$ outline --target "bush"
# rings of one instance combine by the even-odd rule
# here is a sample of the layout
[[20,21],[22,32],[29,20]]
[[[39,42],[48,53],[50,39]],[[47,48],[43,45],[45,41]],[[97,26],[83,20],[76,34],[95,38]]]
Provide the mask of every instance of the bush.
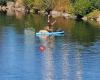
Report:
[[75,4],[74,5],[75,9],[74,13],[77,15],[82,15],[83,16],[90,12],[91,11],[91,7],[92,7],[91,1],[87,0],[76,0]]

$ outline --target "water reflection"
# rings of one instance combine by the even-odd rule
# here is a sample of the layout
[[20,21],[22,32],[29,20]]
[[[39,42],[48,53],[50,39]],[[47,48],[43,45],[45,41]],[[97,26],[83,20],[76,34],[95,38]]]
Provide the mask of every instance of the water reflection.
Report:
[[58,25],[58,27],[62,27],[65,31],[65,35],[63,36],[47,36],[49,35],[36,36],[35,33],[36,32],[41,29],[46,25],[47,18],[45,16],[33,15],[29,15],[25,16],[25,15],[21,18],[17,19],[16,17],[12,16],[0,15],[0,80],[49,80],[99,80],[100,78],[99,74],[100,72],[99,68],[100,68],[100,41],[100,29],[94,26],[84,22],[78,22],[71,20],[66,20],[62,18],[56,18],[56,24],[54,25],[55,29]]
[[[54,36],[49,36],[49,35],[39,35],[37,36],[39,38],[40,41],[40,47],[39,48],[41,51],[47,50],[45,52],[47,52],[49,50],[49,53],[51,49],[53,49],[55,46],[54,46],[54,39],[56,38]],[[44,47],[44,49],[42,49],[41,47]],[[50,49],[50,50],[49,49]]]
[[89,23],[78,22],[80,23],[77,24],[76,22],[76,27],[72,27],[71,32],[72,41],[73,40],[80,41],[78,42],[85,44],[83,45],[87,44],[85,45],[89,45],[92,43],[90,42],[95,42],[95,28],[89,25]]
[[[43,62],[44,60],[43,65],[43,72],[42,70],[43,74],[43,80],[48,80],[46,79],[50,80],[54,80],[54,68],[53,59],[53,55],[51,54],[53,54],[52,50],[49,45],[48,43],[46,44],[48,47],[45,46],[46,48],[45,54],[43,56]],[[53,45],[53,44],[54,43],[50,44]]]
[[77,52],[76,58],[76,62],[77,66],[76,71],[76,79],[79,80],[83,80],[82,77],[83,71],[82,73],[82,68],[81,55],[81,47],[77,44],[76,48],[77,48],[76,54]]

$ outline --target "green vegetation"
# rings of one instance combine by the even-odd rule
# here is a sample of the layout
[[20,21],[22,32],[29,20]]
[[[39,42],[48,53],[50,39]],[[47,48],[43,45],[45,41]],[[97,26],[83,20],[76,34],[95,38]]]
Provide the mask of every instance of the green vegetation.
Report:
[[75,10],[75,14],[78,14],[83,16],[91,12],[96,9],[100,9],[100,0],[75,0],[74,5]]
[[34,8],[32,7],[39,9],[53,9],[55,4],[55,1],[53,0],[24,0],[25,7],[26,6],[27,6],[31,8]]
[[75,14],[76,14],[79,15],[77,14],[82,15],[86,15],[91,9],[92,5],[90,1],[88,0],[76,0],[75,5],[74,3],[75,7],[74,5],[75,9]]
[[42,3],[42,5],[44,9],[53,9],[55,5],[55,1],[53,0],[42,0],[43,5]]
[[26,6],[27,6],[31,8],[33,7],[40,8],[42,7],[42,0],[24,0],[25,7]]
[[39,9],[52,9],[56,10],[65,11],[71,13],[73,13],[77,15],[82,15],[83,16],[87,14],[96,9],[100,9],[100,0],[24,0],[25,5],[29,6],[30,7],[35,7]]

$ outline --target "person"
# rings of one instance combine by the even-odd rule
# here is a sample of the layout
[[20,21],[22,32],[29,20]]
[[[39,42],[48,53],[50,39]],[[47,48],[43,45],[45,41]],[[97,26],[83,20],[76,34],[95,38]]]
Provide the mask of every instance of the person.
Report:
[[53,29],[48,26],[44,27],[44,29],[39,31],[41,33],[53,32]]
[[56,20],[52,20],[52,16],[50,14],[46,17],[48,17],[47,22],[48,25],[43,28],[45,29],[38,31],[42,33],[53,32],[53,25],[55,24]]
[[53,26],[55,24],[56,20],[54,18],[53,19],[51,15],[48,15],[48,24],[49,26]]

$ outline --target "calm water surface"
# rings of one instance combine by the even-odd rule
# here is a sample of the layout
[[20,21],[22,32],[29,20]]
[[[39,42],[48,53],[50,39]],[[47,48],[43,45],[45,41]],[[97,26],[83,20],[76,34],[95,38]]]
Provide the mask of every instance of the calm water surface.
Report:
[[46,25],[46,17],[42,16],[35,15],[31,15],[25,16],[16,14],[16,16],[9,16],[0,14],[0,80],[100,80],[100,26],[94,26],[88,23],[80,21],[66,20],[63,18],[56,18],[57,21],[54,27],[60,27],[65,30],[65,35],[59,36],[35,36],[34,33],[44,28],[42,27]]

